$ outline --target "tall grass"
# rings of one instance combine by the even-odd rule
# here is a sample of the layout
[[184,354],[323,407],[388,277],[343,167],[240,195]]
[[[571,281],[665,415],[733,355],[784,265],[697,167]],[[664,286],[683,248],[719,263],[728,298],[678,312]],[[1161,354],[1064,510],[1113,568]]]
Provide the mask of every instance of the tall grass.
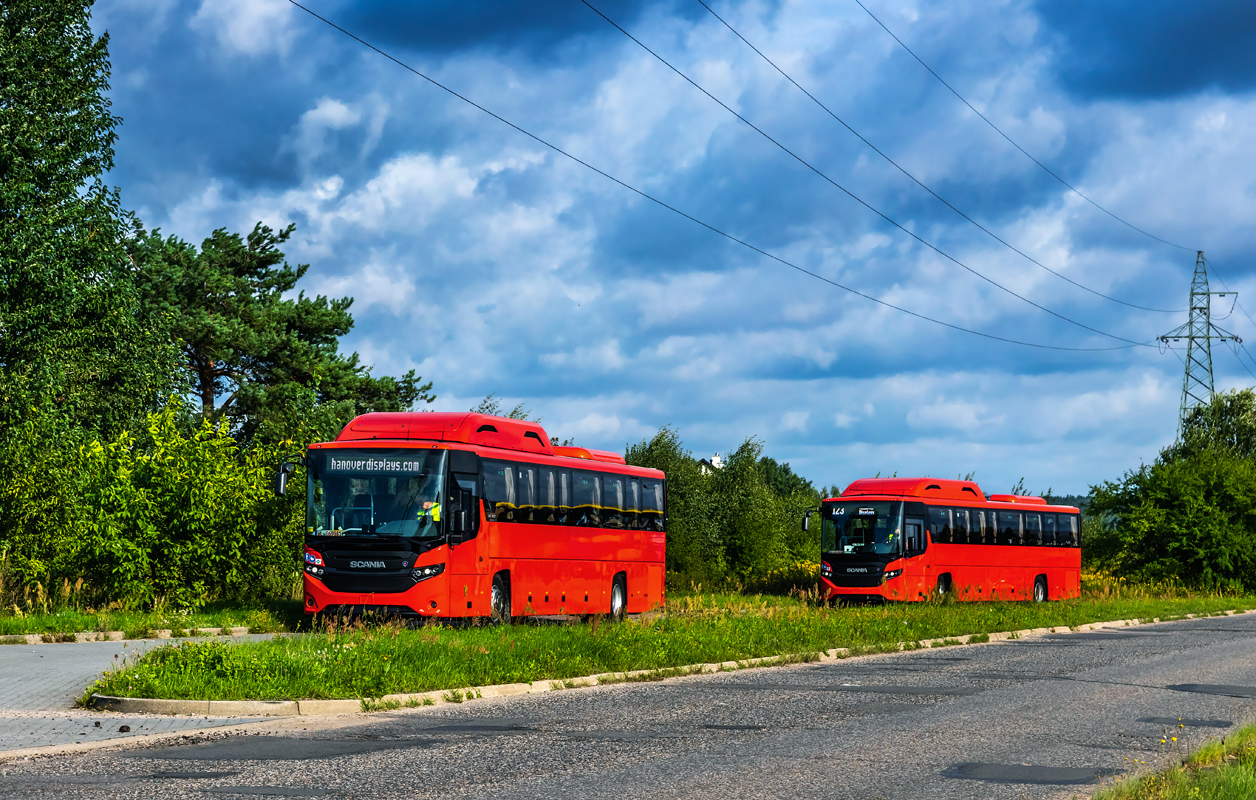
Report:
[[1181,766],[1151,774],[1121,781],[1096,793],[1094,800],[1249,800],[1256,797],[1256,724],[1242,729],[1223,741],[1209,743],[1190,755]]
[[195,611],[168,610],[162,603],[155,609],[142,611],[114,608],[102,610],[76,607],[66,604],[44,613],[37,604],[30,612],[15,604],[0,614],[0,635],[23,634],[65,635],[79,632],[108,631],[122,631],[130,638],[143,638],[158,630],[171,630],[176,635],[183,635],[199,628],[222,628],[245,627],[256,633],[269,633],[293,630],[304,621],[300,601],[267,601],[247,605],[223,604],[209,604]]
[[667,616],[617,623],[451,628],[440,625],[414,630],[395,624],[342,627],[333,624],[316,634],[234,645],[217,642],[186,642],[157,649],[103,677],[93,691],[119,696],[218,699],[356,698],[492,684],[566,679],[604,672],[669,669],[685,665],[819,651],[837,647],[876,651],[923,639],[968,637],[998,631],[1085,624],[1105,620],[1215,613],[1228,608],[1256,608],[1256,598],[1200,597],[1170,599],[1126,597],[1044,604],[940,602],[859,607],[830,607],[801,587],[792,597],[702,594],[695,592],[670,598]]

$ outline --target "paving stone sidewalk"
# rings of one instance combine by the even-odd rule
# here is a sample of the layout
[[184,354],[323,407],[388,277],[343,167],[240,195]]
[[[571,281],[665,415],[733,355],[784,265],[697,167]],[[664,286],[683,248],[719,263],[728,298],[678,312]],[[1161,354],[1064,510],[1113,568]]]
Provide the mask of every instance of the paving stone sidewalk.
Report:
[[[0,753],[12,750],[128,737],[147,734],[199,729],[260,721],[266,718],[216,717],[174,717],[151,715],[120,715],[74,708],[74,704],[89,684],[107,668],[128,656],[170,642],[155,640],[0,646]],[[130,731],[120,730],[125,725]]]

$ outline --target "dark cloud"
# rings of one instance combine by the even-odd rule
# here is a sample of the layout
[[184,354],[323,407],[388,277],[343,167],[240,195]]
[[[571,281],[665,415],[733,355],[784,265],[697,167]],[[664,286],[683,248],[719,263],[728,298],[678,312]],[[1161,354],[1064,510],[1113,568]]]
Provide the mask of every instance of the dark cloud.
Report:
[[1170,97],[1203,90],[1244,93],[1256,87],[1256,8],[1250,0],[1107,0],[1041,0],[1036,7],[1042,19],[1058,38],[1057,64],[1062,81],[1074,93],[1088,97]]
[[[572,40],[622,35],[579,0],[546,0],[542,2],[519,2],[515,0],[485,0],[481,2],[403,2],[399,0],[385,0],[381,2],[365,2],[343,9],[335,21],[375,44],[439,53],[447,53],[471,49],[520,51],[532,57],[548,57]],[[694,17],[706,13],[699,5],[675,0],[591,0],[594,6],[626,29],[648,10],[655,8],[684,17]]]

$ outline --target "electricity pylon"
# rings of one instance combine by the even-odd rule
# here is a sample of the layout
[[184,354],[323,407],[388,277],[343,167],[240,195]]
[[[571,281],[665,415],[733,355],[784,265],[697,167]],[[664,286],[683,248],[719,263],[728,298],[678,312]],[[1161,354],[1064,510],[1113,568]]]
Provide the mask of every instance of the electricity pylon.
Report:
[[1211,322],[1210,313],[1211,296],[1238,296],[1236,292],[1210,292],[1203,251],[1198,251],[1196,264],[1190,292],[1189,319],[1183,326],[1157,338],[1164,344],[1185,340],[1187,344],[1184,381],[1179,415],[1178,438],[1182,436],[1184,423],[1190,411],[1200,405],[1211,404],[1214,396],[1214,387],[1211,348],[1211,340],[1242,342],[1240,338],[1218,327]]

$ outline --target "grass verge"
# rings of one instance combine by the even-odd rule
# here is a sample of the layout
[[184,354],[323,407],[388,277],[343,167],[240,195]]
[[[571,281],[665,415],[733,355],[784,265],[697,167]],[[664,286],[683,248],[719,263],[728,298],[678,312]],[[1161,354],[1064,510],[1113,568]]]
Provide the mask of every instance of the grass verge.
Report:
[[1181,766],[1159,772],[1120,781],[1096,793],[1093,800],[1248,800],[1256,796],[1256,725],[1243,728],[1223,741],[1210,743],[1191,754]]
[[303,621],[300,601],[269,601],[249,607],[221,604],[212,604],[193,612],[179,613],[164,611],[84,611],[68,609],[52,613],[14,614],[12,610],[0,616],[0,635],[23,634],[40,634],[56,638],[79,632],[98,631],[124,631],[128,638],[144,638],[156,630],[172,630],[177,637],[198,628],[217,628],[248,627],[253,633],[268,633],[294,630]]
[[89,691],[116,696],[208,700],[377,698],[385,695],[542,680],[562,681],[593,674],[644,670],[667,671],[690,665],[847,648],[856,654],[897,649],[895,643],[937,638],[976,641],[989,632],[1045,627],[1070,626],[1115,619],[1163,619],[1256,607],[1256,598],[1223,597],[1086,599],[1060,603],[938,603],[868,607],[818,607],[794,598],[690,595],[670,601],[668,615],[654,620],[570,625],[406,629],[396,624],[326,630],[312,635],[238,644],[215,641],[188,641],[161,647],[104,675]]

